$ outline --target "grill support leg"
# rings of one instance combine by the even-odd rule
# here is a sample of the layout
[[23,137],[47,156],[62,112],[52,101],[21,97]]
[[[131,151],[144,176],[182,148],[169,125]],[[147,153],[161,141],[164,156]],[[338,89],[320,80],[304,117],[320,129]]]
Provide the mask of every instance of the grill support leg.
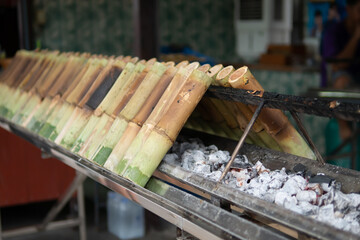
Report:
[[323,165],[325,164],[325,162],[317,148],[313,142],[311,138],[305,128],[301,121],[301,120],[296,112],[292,111],[290,111],[291,114],[299,128],[303,136],[306,140],[310,146],[312,150],[313,150],[318,161]]
[[[6,231],[2,232],[1,217],[1,211],[0,214],[0,240],[9,237],[13,237],[23,235],[54,229],[58,229],[79,226],[79,232],[80,240],[86,240],[86,230],[85,207],[84,200],[83,183],[87,176],[79,172],[77,172],[76,176],[71,184],[63,195],[59,199],[49,212],[42,223],[43,224],[38,225],[34,225]],[[65,220],[53,221],[57,215],[63,208],[70,199],[75,192],[77,190],[78,214],[78,218]]]
[[262,101],[258,106],[253,115],[247,126],[244,131],[244,132],[239,141],[235,149],[232,154],[230,161],[227,164],[218,182],[221,182],[228,172],[236,156],[243,145],[251,129],[259,115],[263,107],[264,107],[265,101]]

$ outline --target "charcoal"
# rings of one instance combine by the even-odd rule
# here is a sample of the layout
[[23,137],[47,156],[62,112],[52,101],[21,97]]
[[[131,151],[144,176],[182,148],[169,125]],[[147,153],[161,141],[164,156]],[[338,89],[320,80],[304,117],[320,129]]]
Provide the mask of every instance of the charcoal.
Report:
[[330,185],[333,180],[334,182],[334,179],[329,177],[325,175],[317,175],[315,176],[314,176],[309,179],[309,183],[324,183]]
[[[360,234],[360,195],[355,193],[351,194],[345,194],[340,191],[342,185],[328,176],[321,174],[313,175],[304,165],[298,164],[293,168],[294,172],[285,169],[270,171],[259,161],[254,165],[249,162],[246,156],[241,155],[236,157],[232,166],[224,179],[224,184],[269,202],[279,205],[296,213],[306,215],[345,231],[350,231],[356,234]],[[205,177],[213,181],[218,181],[226,165],[230,158],[229,152],[219,150],[214,145],[206,147],[201,143],[193,139],[191,143],[175,143],[173,149],[177,149],[177,152],[182,152],[178,158],[170,153],[165,157],[165,161],[177,164],[188,170],[192,171]]]
[[293,167],[293,171],[296,173],[301,173],[299,174],[304,175],[306,173],[307,169],[307,167],[300,163],[299,163]]

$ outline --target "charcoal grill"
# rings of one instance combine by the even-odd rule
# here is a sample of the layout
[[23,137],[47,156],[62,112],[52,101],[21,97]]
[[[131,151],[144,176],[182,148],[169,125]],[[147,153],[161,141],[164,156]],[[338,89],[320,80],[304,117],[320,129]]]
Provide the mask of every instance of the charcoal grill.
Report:
[[[23,138],[42,149],[44,153],[53,156],[77,171],[78,175],[67,193],[71,195],[87,176],[119,193],[194,236],[201,239],[346,239],[360,239],[357,235],[336,229],[330,226],[257,198],[233,189],[218,182],[214,182],[180,168],[167,163],[162,163],[154,174],[146,189],[142,188],[127,180],[67,150],[40,136],[34,134],[26,129],[1,118],[1,127]],[[260,98],[256,93],[244,90],[211,86],[206,94],[207,97],[214,97],[225,100],[238,101],[248,104],[256,105],[263,103],[265,107],[276,108],[297,113],[305,113],[328,117],[335,117],[358,122],[360,118],[360,103],[338,100],[334,106],[334,100],[276,94],[265,92]],[[245,144],[240,150],[240,154],[246,154],[251,163],[260,160],[270,169],[277,169],[282,168],[291,169],[300,162],[313,172],[322,172],[342,183],[342,191],[347,192],[360,192],[360,172],[322,163],[292,155]],[[206,143],[216,143],[220,149],[233,150],[237,142],[189,130],[183,129],[180,135],[191,136],[196,136],[207,141]],[[63,203],[58,203],[49,214],[41,226],[45,229],[53,219]],[[3,233],[3,237],[16,235]],[[85,235],[83,231],[80,238],[85,239]]]

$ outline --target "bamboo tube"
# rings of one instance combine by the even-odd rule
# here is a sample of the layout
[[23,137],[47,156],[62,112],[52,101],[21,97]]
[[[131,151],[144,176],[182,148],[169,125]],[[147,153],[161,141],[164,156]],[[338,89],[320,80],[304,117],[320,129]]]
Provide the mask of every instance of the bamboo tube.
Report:
[[[56,132],[51,135],[51,139],[57,140],[57,142],[61,142],[60,139],[57,139],[58,135],[54,134],[57,133],[61,134],[63,130],[64,131],[68,131],[72,133],[80,133],[82,128],[86,123],[89,119],[89,111],[83,110],[85,108],[95,109],[105,96],[112,86],[122,71],[122,67],[126,64],[119,61],[110,60],[109,64],[104,68],[101,71],[93,81],[90,80],[90,83],[87,87],[87,89],[82,89],[77,97],[76,102],[73,102],[74,108],[72,115],[69,117],[63,117],[56,126]],[[68,122],[73,120],[75,117],[79,122],[75,124],[69,123]],[[72,116],[74,115],[80,115],[78,116]]]
[[141,147],[125,170],[123,176],[142,186],[144,186],[151,176],[160,162],[172,145],[181,129],[210,84],[212,79],[204,73],[200,71],[194,70],[179,92],[176,95],[175,99],[171,103],[165,114],[161,116],[160,120],[156,125],[156,127],[149,125],[144,125],[147,133],[149,132],[146,137],[142,139]]
[[111,107],[108,111],[112,111],[111,114],[113,117],[117,116],[120,112],[125,106],[133,95],[136,90],[143,81],[146,76],[155,64],[154,62],[147,62],[145,69],[141,72],[138,78],[136,78],[125,88],[124,89],[121,100],[118,103],[115,109]]
[[[94,59],[85,73],[79,81],[76,87],[69,93],[65,92],[64,97],[63,95],[64,101],[58,102],[65,106],[58,111],[60,112],[55,112],[56,117],[52,118],[52,122],[48,121],[43,125],[45,126],[46,124],[51,125],[46,128],[49,129],[53,129],[55,133],[50,133],[51,139],[55,139],[65,125],[67,121],[70,117],[76,106],[76,105],[86,93],[83,89],[89,89],[91,85],[96,79],[100,72],[103,68],[107,61],[101,61]],[[49,134],[48,130],[44,132],[40,130],[38,134],[44,133]]]
[[[92,138],[91,137],[97,134],[98,129],[97,131],[96,125],[98,120],[99,121],[105,118],[110,121],[110,116],[106,114],[108,113],[102,113],[101,117],[97,116],[96,110],[94,111],[95,115],[93,115],[88,123],[85,127],[84,129],[76,140],[72,149],[74,151],[79,153],[80,154],[84,154],[83,150],[84,145],[89,138],[91,138],[89,141],[91,141]],[[143,63],[138,65],[142,67],[140,69],[144,69],[139,75],[138,74],[139,77],[131,79],[132,81],[131,82],[127,81],[128,84],[125,83],[126,85],[122,87],[121,91],[120,91],[122,98],[119,98],[120,103],[127,97],[131,97],[145,77],[146,76],[142,77],[142,73],[144,73],[146,68],[143,68]],[[109,103],[110,104],[109,106],[105,106],[105,109],[110,109],[108,108],[114,109],[113,106],[119,105],[116,103]],[[148,70],[150,70],[152,65],[148,64]],[[128,94],[129,91],[132,91],[131,95]],[[155,68],[155,69],[159,68],[158,64]],[[103,100],[101,104],[105,104]],[[93,134],[92,131],[96,131]],[[106,130],[109,130],[110,126],[109,128]]]
[[[134,92],[130,99],[119,115],[119,117],[123,118],[127,121],[131,120],[139,110],[153,90],[162,77],[168,67],[164,64],[156,62],[140,84]],[[101,131],[92,131],[89,139],[85,142],[84,146],[79,153],[82,156],[89,158],[93,155],[97,147],[98,147],[108,131],[112,125],[107,125],[108,127]],[[171,63],[167,65],[172,65],[175,63]],[[112,119],[108,121],[112,123]]]
[[[97,108],[94,113],[95,113],[95,115],[99,116],[104,112],[105,112],[109,115],[111,115],[116,107],[116,106],[117,105],[113,103],[119,103],[122,98],[125,93],[126,90],[132,81],[140,75],[140,74],[144,69],[145,68],[144,64],[138,63],[136,66],[132,63],[127,63],[126,67],[125,68],[119,78],[115,83],[113,87]],[[109,106],[113,106],[110,109]]]
[[[90,126],[85,126],[90,123],[93,127],[100,118],[95,115],[91,115],[95,112],[89,111],[84,111],[83,113],[79,113],[80,116],[73,116],[73,120],[75,117],[77,122],[75,125],[71,123],[72,120],[65,125],[62,131],[59,136],[59,137],[54,141],[67,148],[71,148],[80,135],[84,128],[90,129]],[[125,61],[121,61],[121,66],[119,65],[118,67],[124,67],[121,73],[116,79],[115,83],[111,87],[105,96],[102,95],[101,97],[97,99],[97,102],[104,101],[105,98],[122,87],[122,86],[127,80],[131,75],[131,72],[135,67],[133,63],[129,63],[125,64]],[[97,103],[94,104],[94,100],[90,105],[92,109]],[[139,66],[143,65],[140,62]],[[99,108],[99,106],[96,107]]]
[[[64,63],[68,60],[67,55],[63,54],[65,55],[60,55],[57,59],[56,58],[52,67],[48,69],[48,73],[46,75],[46,81],[43,81],[43,85],[39,86],[37,90],[37,94],[40,98],[45,100],[41,101],[36,101],[34,105],[29,105],[32,100],[30,98],[29,102],[22,107],[22,110],[18,111],[17,115],[13,117],[12,121],[20,125],[30,116],[28,115],[33,115],[36,111],[45,109],[50,105],[51,101],[50,99],[43,99],[45,98],[49,88],[53,85],[56,80],[56,79],[61,73],[64,69]],[[45,105],[42,107],[40,106]]]
[[215,84],[215,81],[214,81],[216,78],[219,72],[223,69],[223,65],[222,64],[218,64],[212,67],[208,70],[207,75],[212,78],[213,78],[213,82],[211,83]]
[[[117,127],[117,131],[111,130],[104,138],[104,142],[95,147],[94,146],[92,152],[90,148],[88,154],[96,162],[103,165],[110,154],[115,146],[122,136],[122,132],[125,136],[121,139],[126,139],[130,144],[133,135],[135,137],[137,132],[141,128],[136,126],[141,126],[149,115],[151,111],[156,104],[174,76],[177,70],[175,67],[168,67],[156,84],[152,87],[147,86],[148,84],[139,87],[124,109],[119,113],[118,121],[123,123]],[[136,125],[130,124],[130,121],[136,123]],[[115,136],[113,132],[117,132]],[[118,133],[120,130],[121,134]],[[144,79],[143,83],[145,83]]]
[[[126,122],[133,117],[133,116],[139,109],[156,84],[160,79],[167,67],[164,64],[156,63],[152,66],[151,70],[141,82],[139,86],[133,90],[136,92],[132,95],[130,100],[122,112],[119,117],[124,119]],[[109,123],[105,128],[100,131],[93,130],[89,137],[86,141],[84,145],[79,152],[79,154],[87,158],[91,158],[95,152],[97,148],[105,137],[106,133],[110,131],[113,119],[109,119]],[[116,132],[123,132],[125,129],[120,129]],[[120,126],[125,127],[126,123],[125,123]],[[168,65],[173,65],[173,63],[169,63]]]
[[231,85],[228,83],[228,79],[231,73],[234,72],[234,67],[230,65],[224,68],[220,71],[216,77],[215,82],[215,84],[221,86],[228,87]]
[[43,76],[46,75],[46,71],[45,71],[48,67],[52,65],[52,62],[55,57],[53,54],[52,55],[46,56],[42,64],[31,76],[31,78],[36,80],[34,86],[30,87],[32,88],[27,90],[25,86],[23,90],[20,89],[19,93],[16,97],[10,98],[8,103],[7,104],[8,108],[7,109],[8,111],[5,117],[9,119],[13,118],[13,117],[17,112],[22,110],[26,104],[34,104],[34,100],[35,102],[40,98],[37,96],[34,97],[33,101],[30,101],[33,95],[36,95],[36,92],[39,85],[38,83],[42,80]]
[[[284,151],[292,154],[312,159],[315,159],[315,155],[304,140],[298,133],[294,127],[290,124],[286,116],[282,112],[281,110],[275,109],[270,109],[266,108],[262,110],[259,116],[259,119],[263,124],[267,132],[271,135]],[[242,67],[234,72],[229,78],[229,83],[235,88],[240,88],[249,90],[254,91],[259,91],[255,93],[261,97],[264,90],[251,73],[247,67]],[[253,111],[255,107],[251,107]]]
[[[175,75],[157,103],[154,109],[150,115],[147,119],[145,123],[149,124],[153,126],[159,121],[161,117],[168,109],[171,102],[175,99],[176,95],[175,93],[179,91],[185,83],[194,69],[198,68],[199,63],[195,62],[195,63],[190,64],[185,68],[181,67]],[[140,145],[135,142],[141,142],[142,137],[144,133],[145,129],[144,124],[141,129],[134,139],[129,147],[124,150],[121,144],[121,140],[117,143],[109,157],[106,162],[104,166],[110,170],[115,171],[119,174],[124,170],[127,164],[129,158],[123,159],[125,153],[132,154],[136,154],[139,150]],[[123,137],[125,140],[127,135],[124,134]]]
[[81,131],[88,121],[93,111],[106,95],[110,90],[121,74],[122,71],[126,64],[126,62],[119,60],[111,60],[107,67],[101,72],[88,91],[78,104],[74,112],[66,122],[59,135],[55,140],[55,142],[69,148],[72,146],[74,140],[77,138]]
[[42,122],[44,122],[45,118],[60,98],[60,96],[67,88],[71,80],[75,78],[77,73],[79,73],[86,59],[87,58],[81,57],[71,56],[69,60],[64,68],[62,72],[57,78],[53,86],[49,90],[46,97],[38,108],[33,110],[25,120],[20,124],[25,127],[29,129],[33,128],[35,124],[39,125]]
[[[254,124],[249,135],[250,140],[255,144],[264,147],[270,148],[278,151],[282,151],[281,150],[280,146],[273,140],[271,136],[264,131],[264,128],[258,119]],[[226,107],[231,116],[235,116],[240,128],[244,130],[246,126],[252,117],[253,113],[249,108],[249,107],[242,103],[226,101],[222,101]],[[231,66],[223,69],[217,76],[217,83],[222,86],[226,87],[229,86],[228,80],[230,75],[234,70]],[[248,120],[244,122],[241,118]]]

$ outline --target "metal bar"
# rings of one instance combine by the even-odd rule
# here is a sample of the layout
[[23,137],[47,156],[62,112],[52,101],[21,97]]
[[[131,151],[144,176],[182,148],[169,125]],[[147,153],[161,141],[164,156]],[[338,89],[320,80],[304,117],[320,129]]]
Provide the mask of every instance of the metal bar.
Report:
[[39,232],[59,229],[68,228],[74,227],[79,225],[79,219],[69,219],[67,220],[55,221],[48,224],[45,229],[41,230],[38,227],[38,225],[29,226],[21,228],[19,228],[11,230],[4,231],[2,234],[3,239],[13,237],[30,234]]
[[[351,168],[355,170],[358,168],[356,168],[357,156],[357,134],[353,134],[352,138],[351,159]],[[353,132],[356,133],[357,131],[357,124],[354,120],[352,123]]]
[[1,215],[1,208],[0,211],[0,240],[4,239],[2,237],[3,233],[2,232],[2,228]]
[[218,182],[221,182],[228,172],[236,156],[243,145],[251,129],[259,115],[263,107],[265,102],[263,100],[258,106],[254,113],[254,114],[251,119],[244,131],[235,149],[232,154],[230,161],[227,164]]
[[291,114],[299,128],[302,134],[305,138],[308,143],[314,152],[317,159],[320,163],[324,165],[325,163],[325,162],[323,158],[315,145],[312,140],[305,128],[301,121],[301,120],[296,112],[292,111],[290,111]]
[[226,100],[240,102],[252,105],[257,105],[262,101],[266,101],[264,107],[292,111],[325,117],[337,118],[351,121],[355,120],[359,122],[360,118],[360,99],[337,99],[334,102],[334,98],[330,99],[325,99],[317,97],[309,97],[297,96],[275,93],[265,91],[261,97],[255,95],[250,91],[242,89],[229,88],[216,86],[210,86],[204,96]]
[[[79,232],[80,240],[86,240],[86,222],[85,211],[84,194],[83,185],[82,183],[78,185],[77,192],[78,211],[79,225]],[[82,175],[81,173],[77,172],[77,174],[81,174]]]
[[62,209],[69,200],[70,198],[78,188],[84,181],[86,179],[86,175],[77,172],[77,174],[70,186],[68,187],[66,191],[63,195],[64,196],[60,197],[56,204],[54,205],[45,218],[43,222],[39,227],[41,229],[45,229],[47,225],[51,222]]

